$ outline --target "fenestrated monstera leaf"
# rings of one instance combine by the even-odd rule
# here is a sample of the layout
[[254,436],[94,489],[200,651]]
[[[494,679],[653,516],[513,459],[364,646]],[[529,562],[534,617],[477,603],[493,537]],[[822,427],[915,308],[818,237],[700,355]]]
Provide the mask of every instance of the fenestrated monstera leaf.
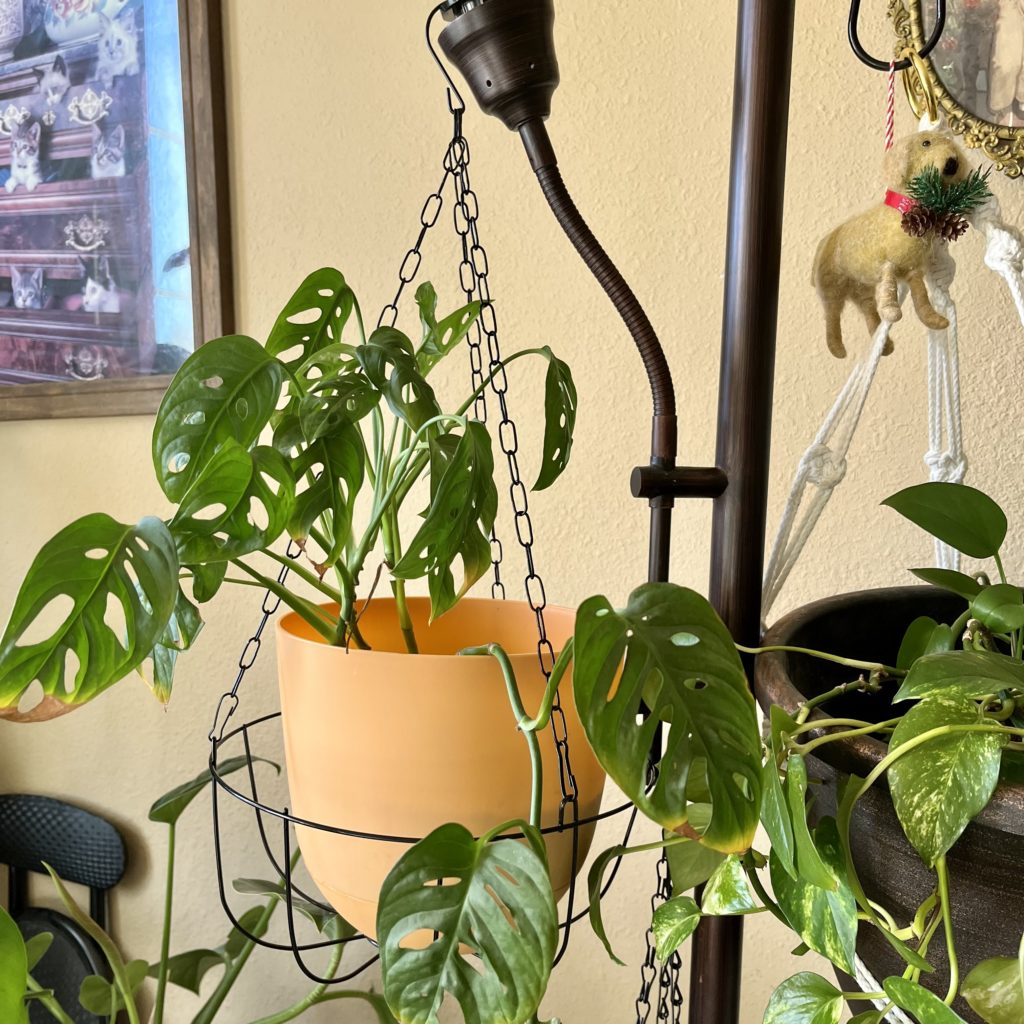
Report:
[[331,549],[325,553],[325,566],[333,566],[342,555],[351,531],[356,497],[364,479],[365,465],[364,449],[358,426],[346,424],[331,434],[309,444],[295,460],[293,466],[298,489],[287,529],[294,540],[304,541],[316,519],[328,512],[332,516]]
[[170,525],[183,564],[227,561],[268,547],[285,531],[294,501],[295,484],[290,467],[279,452],[267,446],[259,446],[250,451],[228,438],[210,459],[182,499],[180,506]]
[[[430,441],[431,481],[431,502],[422,524],[392,572],[398,579],[417,579],[427,575],[431,600],[431,617],[435,619],[449,610],[487,570],[491,563],[489,536],[497,513],[497,493],[493,478],[493,460],[490,437],[483,424],[468,421],[462,436],[444,435]],[[463,583],[457,591],[451,566],[459,557],[463,563]]]
[[[398,862],[384,882],[378,907],[377,926],[385,993],[389,1007],[402,1024],[438,1024],[441,1005],[448,994],[460,1005],[466,1024],[522,1024],[533,1017],[543,997],[550,973],[558,934],[557,913],[549,879],[544,844],[538,831],[522,822],[511,822],[476,841],[462,825],[445,824],[410,849]],[[497,834],[522,831],[527,842],[509,840],[489,841]]]
[[161,403],[155,422],[152,447],[155,472],[163,492],[172,500],[179,503],[221,446],[231,439],[246,450],[254,444],[272,416],[280,395],[284,371],[282,365],[257,342],[245,336],[231,336],[212,341],[198,349],[179,369]]
[[416,299],[423,328],[423,339],[416,353],[416,360],[420,371],[424,377],[464,339],[478,319],[481,307],[479,301],[471,302],[438,321],[436,311],[438,298],[432,283],[424,282],[416,291]]
[[179,654],[190,649],[197,638],[204,624],[198,609],[187,597],[179,585],[173,613],[152,652],[152,679],[147,676],[144,665],[140,666],[139,671],[159,701],[165,705],[170,701],[174,672]]
[[571,452],[578,405],[577,393],[569,366],[555,356],[549,347],[545,346],[539,351],[548,361],[545,388],[545,425],[542,467],[532,490],[538,491],[548,488],[556,481],[568,464]]
[[341,342],[344,329],[355,307],[355,296],[340,272],[332,268],[322,268],[310,274],[297,289],[280,314],[268,338],[266,349],[270,355],[278,357],[293,373],[314,354],[327,347]]
[[[11,619],[0,643],[0,717],[31,721],[53,718],[84,704],[137,668],[161,638],[173,612],[178,591],[178,561],[172,537],[162,520],[147,517],[134,526],[121,524],[105,514],[92,514],[75,521],[50,540],[32,563],[16,599]],[[22,637],[56,602],[55,612],[70,604],[62,621],[43,639],[18,644]],[[38,679],[45,696],[37,706],[20,715],[17,707],[24,693]],[[120,617],[113,614],[120,605]]]
[[[576,617],[573,686],[577,709],[597,758],[614,781],[645,814],[667,830],[699,837],[706,846],[727,854],[748,850],[757,827],[761,800],[761,745],[755,709],[731,635],[705,599],[693,591],[670,584],[647,584],[634,591],[625,610],[615,611],[604,597],[593,597],[582,604]],[[710,820],[701,835],[688,822],[687,783],[698,761],[706,771],[712,806]],[[664,722],[668,726],[655,784],[647,793],[648,759],[654,736]],[[642,704],[651,712],[639,725]]]
[[442,411],[432,388],[421,372],[410,340],[396,328],[379,328],[371,335],[366,344],[357,347],[355,353],[367,377],[384,395],[394,415],[416,430],[429,420],[440,415]]

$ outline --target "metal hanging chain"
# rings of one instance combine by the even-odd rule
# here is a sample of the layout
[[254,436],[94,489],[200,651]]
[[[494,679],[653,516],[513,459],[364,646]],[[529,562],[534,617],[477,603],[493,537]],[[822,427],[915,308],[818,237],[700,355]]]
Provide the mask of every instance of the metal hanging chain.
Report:
[[[554,666],[555,654],[547,632],[544,612],[547,605],[544,583],[536,568],[533,551],[534,535],[526,487],[522,480],[518,460],[518,435],[516,425],[509,412],[507,397],[508,383],[499,345],[497,320],[490,289],[488,257],[478,234],[479,203],[470,181],[470,147],[462,131],[463,111],[453,108],[453,136],[446,165],[454,177],[456,200],[454,214],[455,228],[461,240],[463,259],[460,268],[460,281],[468,298],[478,300],[482,306],[477,326],[470,339],[471,367],[475,389],[483,384],[483,341],[487,346],[489,388],[497,401],[499,414],[498,439],[509,469],[511,502],[514,513],[517,540],[524,552],[527,569],[525,592],[528,603],[536,618],[538,631],[537,655],[542,673],[548,678]],[[568,897],[568,922],[572,921],[578,853],[579,788],[571,765],[566,718],[557,690],[552,707],[551,724],[558,759],[560,791],[559,828],[572,828],[572,875]],[[497,585],[500,585],[501,544],[491,550]],[[554,963],[558,964],[567,949],[571,927],[566,927]],[[486,418],[486,406],[481,406],[476,415]]]
[[[223,737],[228,722],[239,706],[238,692],[248,672],[254,664],[262,646],[262,635],[270,619],[277,612],[282,600],[267,589],[261,607],[261,617],[256,630],[245,643],[238,661],[238,672],[231,690],[223,694],[218,703],[208,737],[211,743],[219,743]],[[286,552],[288,558],[294,560],[302,553],[301,547],[294,541],[290,540]],[[277,582],[283,586],[289,574],[289,567],[285,564],[277,575]]]
[[[652,1007],[650,1000],[655,980],[658,980],[657,1010],[656,1021],[681,1024],[683,1001],[681,986],[682,962],[678,952],[674,953],[661,967],[657,967],[653,927],[649,927],[645,935],[646,948],[641,970],[641,988],[636,1002],[637,1024],[648,1024]],[[658,907],[672,898],[672,886],[668,862],[667,853],[663,850],[657,866],[657,885],[650,902],[652,918]]]
[[[547,605],[544,584],[536,569],[533,551],[534,536],[527,489],[522,479],[518,459],[518,435],[516,425],[509,412],[507,397],[508,384],[499,344],[497,320],[490,290],[487,254],[480,242],[478,223],[479,205],[470,181],[470,148],[462,132],[462,112],[454,112],[454,138],[449,151],[456,191],[455,224],[463,245],[463,261],[460,267],[460,280],[467,295],[480,301],[482,310],[479,319],[480,337],[476,339],[481,354],[473,361],[474,383],[483,372],[482,361],[483,340],[487,345],[489,385],[499,407],[498,441],[508,465],[510,476],[510,494],[514,513],[517,539],[525,554],[527,569],[525,588],[527,600],[536,617],[539,637],[537,647],[538,660],[545,677],[549,676],[555,661],[553,647],[547,635],[544,612]],[[556,693],[552,719],[558,748],[562,799],[559,824],[564,824],[566,808],[578,802],[578,786],[568,758],[568,742],[564,712]]]

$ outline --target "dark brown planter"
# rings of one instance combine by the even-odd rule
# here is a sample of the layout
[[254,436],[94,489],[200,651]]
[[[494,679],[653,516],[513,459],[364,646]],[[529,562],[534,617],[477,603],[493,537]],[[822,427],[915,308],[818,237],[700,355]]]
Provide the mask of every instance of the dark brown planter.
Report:
[[[986,958],[1016,955],[1024,927],[1024,786],[1004,784],[947,857],[961,977]],[[951,623],[964,607],[961,599],[929,587],[906,587],[851,593],[809,604],[784,617],[768,631],[763,644],[807,647],[857,659],[893,663],[906,628],[916,616],[926,615]],[[855,812],[851,833],[855,865],[868,896],[888,908],[903,926],[934,887],[934,877],[921,862],[902,832],[885,785],[878,783],[861,799]],[[763,710],[777,704],[792,714],[803,700],[856,677],[851,670],[802,655],[769,653],[756,659],[755,690]],[[887,753],[884,742],[864,738],[825,745],[808,763],[810,776],[823,782],[817,787],[816,812],[824,816],[836,814],[836,784],[852,772],[864,778]],[[861,928],[857,952],[877,980],[901,974],[906,966],[874,928]],[[829,715],[879,721],[894,717],[889,696],[854,693],[829,703]],[[937,971],[922,977],[923,984],[944,997],[948,984],[948,962],[940,931],[928,956]],[[961,999],[953,1006],[965,1020],[982,1024]]]

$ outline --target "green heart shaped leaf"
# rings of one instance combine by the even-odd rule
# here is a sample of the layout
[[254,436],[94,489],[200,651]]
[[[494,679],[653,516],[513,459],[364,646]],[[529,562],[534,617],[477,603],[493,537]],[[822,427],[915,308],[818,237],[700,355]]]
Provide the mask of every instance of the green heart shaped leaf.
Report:
[[993,556],[999,551],[1007,533],[1007,518],[997,503],[982,492],[966,485],[940,482],[929,482],[905,489],[882,502],[941,541],[970,557],[985,558]]
[[823,978],[810,972],[803,972],[786,980],[773,993],[763,1019],[763,1024],[839,1024],[845,1005],[841,992]]
[[994,958],[978,964],[966,977],[960,993],[975,1012],[988,1024],[1020,1024],[1024,1019],[1024,980],[1022,976],[1022,962],[1020,958]]
[[1002,633],[1013,631],[1024,625],[1024,597],[1020,588],[1007,584],[996,584],[982,589],[972,601],[971,609],[974,616],[993,632]]
[[895,1004],[915,1016],[919,1024],[965,1024],[962,1018],[934,994],[916,983],[899,977],[892,977],[885,980],[883,987],[884,991]]
[[826,957],[848,974],[855,974],[857,926],[857,906],[855,896],[846,881],[846,863],[835,821],[825,817],[814,832],[814,841],[823,861],[837,881],[836,889],[831,891],[792,877],[785,868],[778,853],[773,849],[770,855],[770,876],[775,897],[788,922],[809,948]]
[[417,289],[415,298],[420,312],[420,317],[423,328],[423,339],[416,353],[416,360],[420,371],[424,377],[464,339],[479,318],[481,306],[479,302],[474,301],[450,314],[439,322],[436,317],[437,295],[432,283],[426,282]]
[[[676,893],[684,893],[706,883],[724,859],[724,855],[703,845],[695,840],[678,841],[665,848],[673,889]],[[665,832],[665,839],[670,838],[670,834]]]
[[27,1024],[28,1014],[24,999],[28,981],[28,963],[25,943],[18,927],[6,911],[0,906],[0,1018],[13,1024]]
[[173,502],[180,502],[217,452],[226,442],[233,441],[246,450],[253,445],[273,414],[280,395],[284,370],[281,364],[256,341],[245,336],[231,336],[212,341],[198,349],[179,369],[162,400],[155,422],[152,447],[154,468],[162,490]]
[[[395,578],[408,580],[428,577],[432,621],[447,612],[491,566],[490,534],[498,511],[490,436],[483,424],[468,421],[461,437],[449,434],[430,439],[431,500],[422,523],[403,556],[392,570]],[[452,566],[460,558],[463,566],[463,582],[457,591]]]
[[930,617],[922,616],[912,622],[904,635],[897,658],[896,667],[902,670],[909,670],[918,659],[930,654],[951,651],[955,645],[955,638],[950,627],[938,623]]
[[[441,1005],[449,995],[460,1006],[466,1024],[523,1024],[534,1016],[546,989],[558,936],[557,912],[549,880],[543,841],[538,831],[522,822],[513,822],[476,841],[463,826],[447,823],[405,852],[382,886],[377,921],[385,997],[394,1015],[405,1024],[438,1024]],[[521,830],[527,842],[510,840],[488,841],[492,835]],[[423,948],[412,948],[407,941],[414,935]]]
[[545,426],[541,469],[532,490],[539,491],[548,488],[557,480],[569,463],[577,414],[578,400],[577,393],[569,366],[555,356],[549,347],[545,346],[539,351],[548,361],[545,386]]
[[696,902],[689,896],[682,895],[674,897],[656,908],[653,917],[652,928],[656,946],[656,954],[659,960],[664,961],[671,957],[695,931],[701,919],[701,911]]
[[415,430],[442,413],[434,392],[420,371],[411,343],[406,336],[394,328],[378,328],[365,343],[353,351],[367,377],[384,395],[393,413]]
[[[34,681],[42,683],[43,701],[23,716],[35,721],[55,716],[87,702],[136,669],[158,643],[173,612],[178,590],[178,562],[171,534],[160,520],[147,517],[134,526],[120,524],[105,514],[93,514],[75,521],[52,538],[36,557],[24,579],[0,645],[0,717],[19,717],[18,702]],[[43,639],[22,641],[27,631],[49,630]],[[61,620],[51,627],[50,618]]]
[[[634,591],[625,610],[615,611],[604,597],[591,598],[578,609],[575,631],[574,698],[591,745],[605,770],[643,813],[667,830],[699,839],[707,846],[724,853],[742,852],[750,847],[758,822],[761,799],[761,744],[753,701],[746,684],[743,669],[730,635],[706,600],[691,590],[669,584],[648,584]],[[701,762],[711,799],[711,815],[702,835],[689,823],[688,780],[696,762]],[[648,790],[648,756],[664,722],[669,726],[655,784]],[[651,713],[638,724],[638,717],[645,706]]]
[[712,875],[706,885],[701,902],[701,912],[706,916],[720,916],[746,914],[757,911],[759,907],[752,892],[740,858],[735,854],[727,857]]
[[[988,803],[999,781],[1003,737],[981,732],[953,732],[924,742],[894,762],[887,773],[896,813],[908,838],[929,868],[952,847],[969,823]],[[946,726],[975,725],[979,722],[978,708],[973,703],[943,698],[930,698],[911,708],[896,727],[890,742],[890,752],[895,751],[917,737]]]
[[975,699],[1006,690],[1024,690],[1024,665],[1008,656],[989,651],[952,651],[924,656],[914,662],[893,700],[894,704],[906,700],[940,697]]
[[341,342],[344,329],[356,305],[355,296],[340,272],[333,268],[322,268],[307,276],[283,309],[270,333],[266,347],[267,352],[277,357],[295,374],[299,367],[322,349]]
[[[102,1017],[112,1017],[125,1008],[125,997],[118,984],[98,975],[92,975],[83,979],[78,996],[79,1004],[90,1013]],[[145,960],[135,960],[126,964],[124,968],[127,990],[133,994],[147,977],[149,966]]]

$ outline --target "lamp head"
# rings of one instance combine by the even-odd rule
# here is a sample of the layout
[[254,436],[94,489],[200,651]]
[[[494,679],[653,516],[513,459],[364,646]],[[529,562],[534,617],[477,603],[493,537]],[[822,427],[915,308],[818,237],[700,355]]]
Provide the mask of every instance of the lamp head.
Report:
[[442,11],[449,23],[439,37],[444,55],[461,71],[483,112],[499,117],[510,130],[518,131],[526,122],[546,119],[550,113],[553,93],[559,82],[559,73],[553,38],[554,0],[448,0]]

